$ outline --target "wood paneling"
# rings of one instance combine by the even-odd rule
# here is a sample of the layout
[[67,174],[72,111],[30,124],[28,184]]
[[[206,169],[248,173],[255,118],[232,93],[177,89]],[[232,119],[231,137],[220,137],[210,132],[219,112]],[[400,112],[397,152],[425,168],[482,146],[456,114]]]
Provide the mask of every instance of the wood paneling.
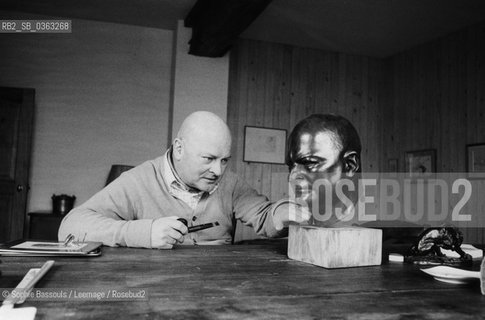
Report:
[[[392,76],[391,109],[385,113],[386,118],[384,151],[387,157],[404,159],[404,151],[432,148],[437,149],[437,170],[444,172],[462,172],[466,171],[465,156],[465,144],[485,142],[485,48],[483,39],[485,39],[485,27],[482,25],[473,27],[402,53],[391,58],[389,62]],[[399,167],[404,170],[404,164],[402,160]]]
[[[485,142],[485,25],[481,24],[459,31],[448,36],[401,53],[388,59],[387,64],[392,78],[391,89],[388,93],[391,102],[389,110],[384,110],[385,118],[383,152],[385,158],[399,158],[400,169],[404,171],[404,155],[406,151],[422,149],[437,149],[437,172],[466,172],[466,144]],[[483,203],[479,202],[485,186],[484,181],[472,181],[475,197],[469,206],[471,214],[480,215],[479,221],[484,221],[485,209]],[[484,243],[483,230],[470,227],[483,227],[483,223],[479,225],[461,224],[467,241]]]
[[[287,166],[242,162],[245,125],[281,128],[290,131],[299,120],[313,113],[338,113],[350,119],[359,131],[363,146],[362,159],[364,172],[386,171],[389,158],[397,158],[400,172],[404,170],[404,158],[406,150],[437,149],[437,172],[466,172],[466,144],[485,142],[485,31],[485,24],[479,24],[421,45],[384,60],[340,53],[333,53],[242,39],[232,51],[229,86],[228,123],[234,135],[232,169],[259,191],[275,199],[284,195],[281,186],[276,189],[277,183],[271,181],[272,174],[282,183],[281,174],[287,171]],[[481,228],[485,222],[485,205],[477,201],[468,204],[469,213],[480,216],[481,225],[460,224],[465,234],[465,241],[484,243],[485,237]],[[473,191],[480,195],[485,189],[485,181],[474,180]]]
[[381,165],[381,135],[382,125],[380,108],[381,88],[385,82],[384,61],[361,56],[332,53],[271,43],[248,40],[240,40],[237,46],[232,50],[229,83],[228,120],[234,139],[231,164],[233,170],[260,192],[275,199],[284,196],[284,188],[272,186],[272,175],[276,173],[279,178],[288,170],[286,165],[280,165],[243,162],[244,132],[244,125],[286,129],[289,134],[298,121],[313,113],[339,113],[353,122],[360,134],[363,146],[363,166],[365,171],[378,171]]
[[230,72],[228,122],[234,136],[232,169],[245,178],[253,187],[267,195],[271,195],[271,174],[275,172],[287,172],[287,165],[278,165],[243,162],[244,132],[244,125],[268,127],[286,129],[289,133],[298,121],[313,113],[338,113],[348,118],[356,127],[361,137],[363,146],[363,166],[365,171],[378,171],[381,164],[380,151],[382,147],[379,142],[382,126],[380,107],[380,93],[384,78],[384,61],[360,56],[324,52],[315,50],[241,39],[236,48],[232,51]]

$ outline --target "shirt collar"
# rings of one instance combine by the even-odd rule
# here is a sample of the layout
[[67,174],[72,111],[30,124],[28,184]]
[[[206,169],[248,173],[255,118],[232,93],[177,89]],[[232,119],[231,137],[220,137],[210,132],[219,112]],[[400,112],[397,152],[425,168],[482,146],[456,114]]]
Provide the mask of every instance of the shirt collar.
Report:
[[[170,147],[165,154],[165,160],[163,164],[164,168],[164,177],[170,187],[175,183],[186,191],[192,193],[199,194],[203,194],[205,191],[200,191],[190,187],[184,183],[177,173],[174,167],[172,157],[172,147]],[[209,195],[213,194],[217,190],[219,183],[209,192]]]

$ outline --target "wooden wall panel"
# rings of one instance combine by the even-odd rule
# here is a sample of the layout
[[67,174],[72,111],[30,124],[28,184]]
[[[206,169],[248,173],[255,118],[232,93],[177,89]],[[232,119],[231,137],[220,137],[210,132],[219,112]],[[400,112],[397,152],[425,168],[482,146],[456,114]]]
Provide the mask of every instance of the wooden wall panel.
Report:
[[[313,113],[338,113],[350,119],[359,131],[363,146],[362,158],[364,171],[369,172],[387,171],[388,159],[397,157],[400,171],[405,169],[404,158],[406,150],[437,149],[437,170],[441,172],[464,172],[466,168],[465,144],[485,142],[485,31],[485,25],[481,24],[460,31],[445,37],[421,45],[384,60],[340,53],[333,53],[242,39],[232,51],[231,61],[228,115],[228,121],[234,137],[232,169],[242,176],[259,191],[275,199],[283,195],[284,188],[277,187],[279,183],[284,183],[284,174],[287,170],[286,166],[243,162],[244,125],[253,125],[280,128],[290,131],[299,120]],[[485,237],[481,229],[463,223],[466,241],[484,243]],[[479,220],[485,222],[485,207],[483,203],[475,202],[467,206],[472,214],[481,216]],[[474,191],[479,193],[485,190],[485,181],[473,181]],[[278,183],[271,181],[272,177],[278,177]]]
[[[379,94],[383,79],[383,62],[365,57],[333,53],[248,40],[241,40],[238,45],[232,52],[230,78],[230,93],[228,113],[228,122],[234,135],[234,139],[232,169],[244,176],[255,188],[261,191],[271,185],[265,181],[271,177],[267,172],[279,172],[287,170],[285,165],[270,165],[255,163],[246,163],[242,161],[245,125],[281,128],[290,131],[299,120],[313,113],[338,113],[350,119],[358,129],[364,146],[364,166],[366,171],[379,171],[381,159],[378,150],[382,148],[378,142],[383,124],[375,120],[380,115]],[[266,190],[268,195],[271,190]]]
[[[385,83],[383,61],[360,56],[324,52],[316,50],[249,40],[240,40],[237,46],[232,50],[229,85],[228,123],[234,136],[231,165],[231,169],[236,172],[260,192],[275,200],[285,195],[284,188],[278,187],[272,179],[273,174],[281,181],[281,174],[288,172],[286,165],[280,165],[243,162],[244,130],[245,125],[286,129],[289,134],[297,122],[312,113],[339,113],[353,122],[360,134],[363,146],[363,166],[365,171],[379,171],[381,166],[382,143],[381,99],[381,87]],[[247,229],[238,236],[245,238],[255,236]]]
[[[451,172],[465,171],[465,144],[485,142],[484,116],[485,106],[485,52],[482,38],[478,38],[477,33],[485,37],[484,26],[477,26],[402,53],[389,59],[392,77],[391,107],[392,112],[385,112],[385,121],[384,132],[386,139],[383,145],[386,153],[389,157],[398,157],[403,161],[405,151],[430,148],[435,148],[438,152],[438,171]],[[390,143],[399,136],[398,144]],[[405,163],[401,160],[401,170]]]
[[[392,82],[389,92],[390,110],[384,110],[384,133],[383,154],[388,158],[399,158],[400,169],[404,171],[404,155],[406,151],[432,148],[437,150],[437,172],[466,172],[466,144],[485,142],[485,29],[485,25],[481,24],[460,31],[393,56],[386,62]],[[464,228],[466,241],[484,243],[483,228]],[[482,202],[470,203],[470,213],[480,216],[480,221],[484,221],[485,209]],[[485,181],[472,181],[476,198],[484,198],[478,194],[483,193]],[[480,227],[484,225],[472,225],[464,223],[462,227]]]
[[383,61],[360,56],[324,52],[315,50],[249,40],[241,40],[232,52],[231,61],[228,118],[228,123],[234,136],[232,169],[244,177],[258,190],[270,195],[269,173],[287,171],[286,166],[243,162],[244,132],[245,125],[279,128],[288,130],[288,134],[298,121],[313,113],[339,113],[353,122],[360,134],[364,148],[363,157],[364,171],[378,171],[381,164],[380,151],[383,147],[379,142],[383,123],[378,120],[381,114],[379,101],[380,97],[380,88],[384,80]]

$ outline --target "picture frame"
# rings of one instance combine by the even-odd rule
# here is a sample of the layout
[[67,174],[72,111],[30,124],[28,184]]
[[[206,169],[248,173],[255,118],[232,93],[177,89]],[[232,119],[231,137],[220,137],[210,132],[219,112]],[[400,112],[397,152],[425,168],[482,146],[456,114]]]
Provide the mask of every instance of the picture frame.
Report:
[[268,163],[275,164],[285,164],[286,144],[287,132],[285,129],[269,128],[253,126],[245,126],[244,131],[244,142],[243,161],[248,162]]
[[432,176],[436,171],[436,149],[425,149],[427,150],[407,151],[405,154],[405,170],[409,177],[414,178],[428,178]]
[[478,143],[476,144],[470,144],[466,145],[466,161],[467,167],[466,167],[468,179],[485,179],[485,143]]

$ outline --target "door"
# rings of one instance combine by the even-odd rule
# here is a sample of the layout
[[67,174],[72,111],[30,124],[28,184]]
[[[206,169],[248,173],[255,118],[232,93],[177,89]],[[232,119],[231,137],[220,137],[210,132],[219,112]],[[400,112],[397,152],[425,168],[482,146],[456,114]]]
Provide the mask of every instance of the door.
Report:
[[34,99],[35,91],[31,89],[8,88],[0,87],[0,243],[24,237],[24,228],[26,213],[26,207],[29,177],[32,133],[34,110]]

